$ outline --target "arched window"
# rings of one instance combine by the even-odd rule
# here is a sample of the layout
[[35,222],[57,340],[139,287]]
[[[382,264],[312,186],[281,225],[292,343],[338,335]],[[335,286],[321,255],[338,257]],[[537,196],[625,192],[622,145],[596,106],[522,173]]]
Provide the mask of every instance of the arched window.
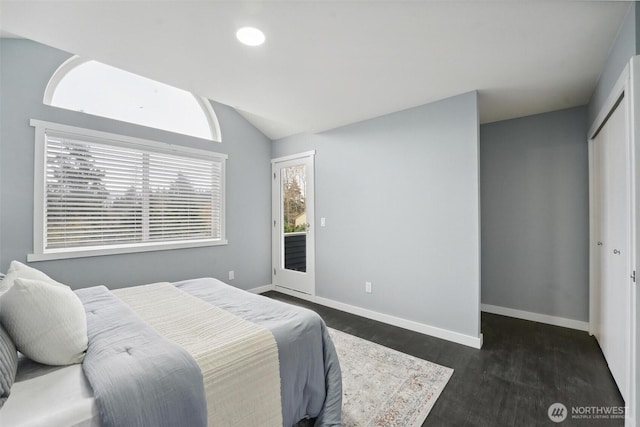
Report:
[[76,56],[63,63],[53,75],[45,91],[44,104],[164,130],[219,142],[221,138],[218,120],[209,101],[184,90],[91,60],[85,60]]

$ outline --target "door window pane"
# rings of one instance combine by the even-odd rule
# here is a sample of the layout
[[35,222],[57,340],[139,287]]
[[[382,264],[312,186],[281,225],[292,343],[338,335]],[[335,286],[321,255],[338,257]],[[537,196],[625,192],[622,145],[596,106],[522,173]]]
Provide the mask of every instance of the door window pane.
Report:
[[283,205],[282,214],[283,234],[284,240],[283,249],[284,253],[283,260],[285,269],[306,272],[306,232],[308,226],[306,216],[306,170],[305,165],[296,165],[281,169],[282,201]]

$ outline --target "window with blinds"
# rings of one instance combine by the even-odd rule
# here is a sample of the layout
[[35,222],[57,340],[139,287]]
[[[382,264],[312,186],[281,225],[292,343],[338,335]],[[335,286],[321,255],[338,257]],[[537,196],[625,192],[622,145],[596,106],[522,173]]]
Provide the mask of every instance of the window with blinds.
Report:
[[55,254],[67,253],[77,256],[199,246],[226,243],[224,229],[224,181],[226,156],[215,153],[47,123],[33,121],[36,127],[36,139],[42,154],[40,177],[36,182],[36,212],[42,223],[37,227],[35,251],[45,259],[56,258]]

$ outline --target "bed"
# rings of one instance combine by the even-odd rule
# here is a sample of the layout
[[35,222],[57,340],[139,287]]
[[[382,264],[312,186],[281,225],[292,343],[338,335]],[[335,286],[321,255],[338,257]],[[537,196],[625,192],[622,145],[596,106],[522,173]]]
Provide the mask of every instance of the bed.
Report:
[[86,311],[88,346],[82,363],[65,366],[46,366],[22,357],[11,393],[0,411],[0,426],[39,426],[210,425],[230,425],[292,426],[305,419],[318,426],[340,425],[342,398],[340,367],[333,344],[323,320],[314,312],[240,290],[211,277],[171,283],[157,283],[111,291],[101,286],[74,291]]

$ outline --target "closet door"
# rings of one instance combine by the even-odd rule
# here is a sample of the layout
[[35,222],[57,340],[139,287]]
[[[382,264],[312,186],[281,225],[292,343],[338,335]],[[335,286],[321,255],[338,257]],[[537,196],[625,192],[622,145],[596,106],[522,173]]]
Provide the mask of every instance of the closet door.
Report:
[[603,189],[607,185],[605,184],[604,161],[604,137],[602,131],[598,136],[592,140],[591,153],[590,173],[591,177],[590,183],[591,189],[591,220],[593,224],[592,233],[592,243],[591,268],[590,272],[592,285],[590,297],[590,331],[600,343],[601,342],[602,308],[600,302],[602,298],[602,287],[604,271],[606,270],[603,246],[603,242],[605,239],[605,230],[606,204],[604,199],[605,195]]
[[614,378],[624,399],[628,398],[630,334],[630,288],[631,284],[630,271],[630,186],[627,111],[627,104],[623,98],[594,139],[594,165],[596,176],[596,213],[598,226],[599,276],[599,310],[595,332],[601,348]]

